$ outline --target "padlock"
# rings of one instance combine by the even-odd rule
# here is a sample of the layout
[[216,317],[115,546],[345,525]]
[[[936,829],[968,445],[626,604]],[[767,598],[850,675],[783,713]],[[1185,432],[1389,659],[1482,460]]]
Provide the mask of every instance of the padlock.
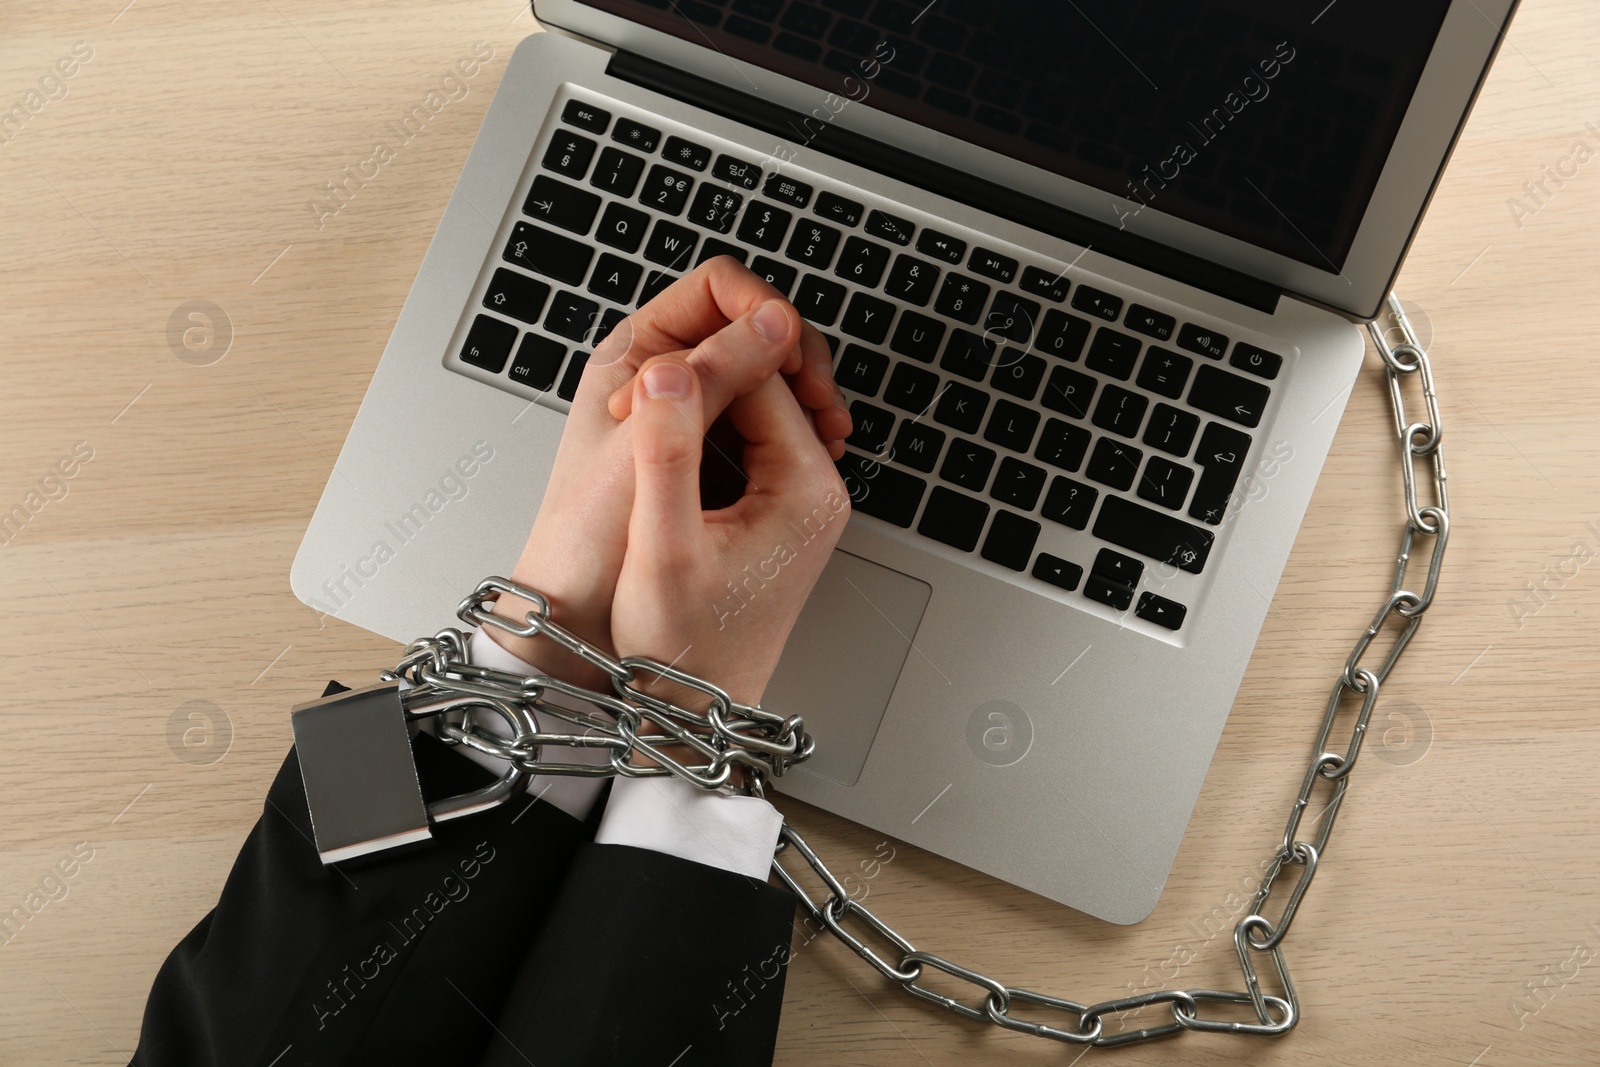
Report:
[[513,797],[526,782],[529,773],[520,764],[510,763],[501,778],[477,791],[432,802],[423,799],[410,742],[422,719],[479,708],[497,713],[510,724],[512,744],[537,732],[537,723],[526,706],[482,696],[441,694],[425,686],[402,691],[395,680],[341,692],[293,707],[292,727],[317,849],[324,866],[430,840],[434,823],[487,810]]

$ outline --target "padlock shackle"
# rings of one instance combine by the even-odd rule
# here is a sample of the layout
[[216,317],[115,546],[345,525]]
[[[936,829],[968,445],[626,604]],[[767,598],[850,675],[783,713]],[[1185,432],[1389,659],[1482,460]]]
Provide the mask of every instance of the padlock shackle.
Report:
[[[525,742],[538,734],[538,725],[531,711],[524,705],[487,696],[438,693],[425,687],[413,687],[400,694],[402,709],[409,723],[457,712],[469,714],[472,708],[482,708],[496,713],[507,722],[512,731],[509,741],[514,744]],[[507,801],[525,786],[529,773],[520,763],[508,763],[506,770],[498,780],[472,792],[428,802],[426,808],[430,822],[442,822],[487,811]],[[538,750],[536,745],[529,758],[537,761]]]

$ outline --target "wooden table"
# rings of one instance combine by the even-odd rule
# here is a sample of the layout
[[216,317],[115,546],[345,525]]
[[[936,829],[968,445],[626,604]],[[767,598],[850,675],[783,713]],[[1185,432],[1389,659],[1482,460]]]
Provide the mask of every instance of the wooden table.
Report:
[[[10,654],[0,759],[0,913],[40,891],[55,897],[0,949],[0,1063],[125,1063],[157,962],[211,905],[289,742],[288,707],[337,677],[352,681],[393,661],[395,645],[302,607],[288,591],[288,566],[511,50],[536,25],[518,0],[184,4],[173,0],[9,1],[0,15],[0,107],[9,108],[66,60],[25,123],[0,146],[0,325],[8,385],[0,402],[0,511],[38,507],[0,553],[0,639]],[[1206,1035],[1090,1058],[1142,1063],[1592,1064],[1600,1046],[1600,924],[1596,605],[1600,603],[1600,362],[1594,354],[1600,254],[1600,161],[1565,179],[1543,176],[1580,142],[1600,153],[1600,10],[1589,0],[1529,0],[1520,12],[1397,287],[1415,307],[1439,368],[1455,520],[1440,599],[1384,696],[1333,842],[1288,943],[1305,1020],[1275,1043]],[[902,844],[869,883],[870,901],[917,943],[1023,985],[1090,1001],[1158,985],[1238,987],[1232,948],[1214,931],[1244,912],[1239,894],[1281,831],[1332,676],[1384,590],[1398,531],[1398,466],[1376,359],[1360,379],[1163,898],[1151,919],[1131,929],[1102,924]],[[784,1064],[1071,1063],[1080,1051],[966,1023],[887,987],[837,943],[797,943],[777,1060]],[[481,40],[495,51],[483,71],[334,216],[307,206]],[[799,804],[782,805],[840,869],[873,858],[880,836]],[[220,308],[212,362],[178,358],[191,300]]]

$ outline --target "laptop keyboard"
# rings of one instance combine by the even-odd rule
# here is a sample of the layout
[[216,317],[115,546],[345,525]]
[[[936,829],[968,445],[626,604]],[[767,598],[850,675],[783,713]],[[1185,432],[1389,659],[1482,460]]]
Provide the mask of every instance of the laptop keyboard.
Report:
[[621,320],[699,262],[727,253],[782,291],[826,338],[855,424],[839,468],[856,512],[997,565],[1039,588],[1080,596],[1162,632],[1182,629],[1217,541],[1284,358],[1182,314],[1144,304],[1110,286],[1068,280],[1059,266],[913,208],[890,204],[808,172],[763,170],[756,156],[660,118],[570,99],[541,145],[526,197],[477,290],[482,294],[455,358],[505,388],[564,410],[574,395],[589,353]]

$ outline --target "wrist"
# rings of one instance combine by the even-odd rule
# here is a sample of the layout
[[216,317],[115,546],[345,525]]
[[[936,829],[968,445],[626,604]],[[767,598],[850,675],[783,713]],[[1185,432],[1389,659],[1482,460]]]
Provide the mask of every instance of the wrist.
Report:
[[[523,637],[489,624],[486,628],[491,640],[515,656],[545,673],[567,682],[610,694],[612,690],[609,674],[568,650],[546,635]],[[545,595],[550,607],[550,620],[591,643],[605,645],[594,640],[595,633],[608,633],[609,627],[605,622],[588,619],[558,596],[548,593],[537,584],[515,575],[514,580],[538,590]],[[530,600],[508,593],[502,593],[492,605],[492,614],[525,627],[529,614],[537,615],[538,605]]]

